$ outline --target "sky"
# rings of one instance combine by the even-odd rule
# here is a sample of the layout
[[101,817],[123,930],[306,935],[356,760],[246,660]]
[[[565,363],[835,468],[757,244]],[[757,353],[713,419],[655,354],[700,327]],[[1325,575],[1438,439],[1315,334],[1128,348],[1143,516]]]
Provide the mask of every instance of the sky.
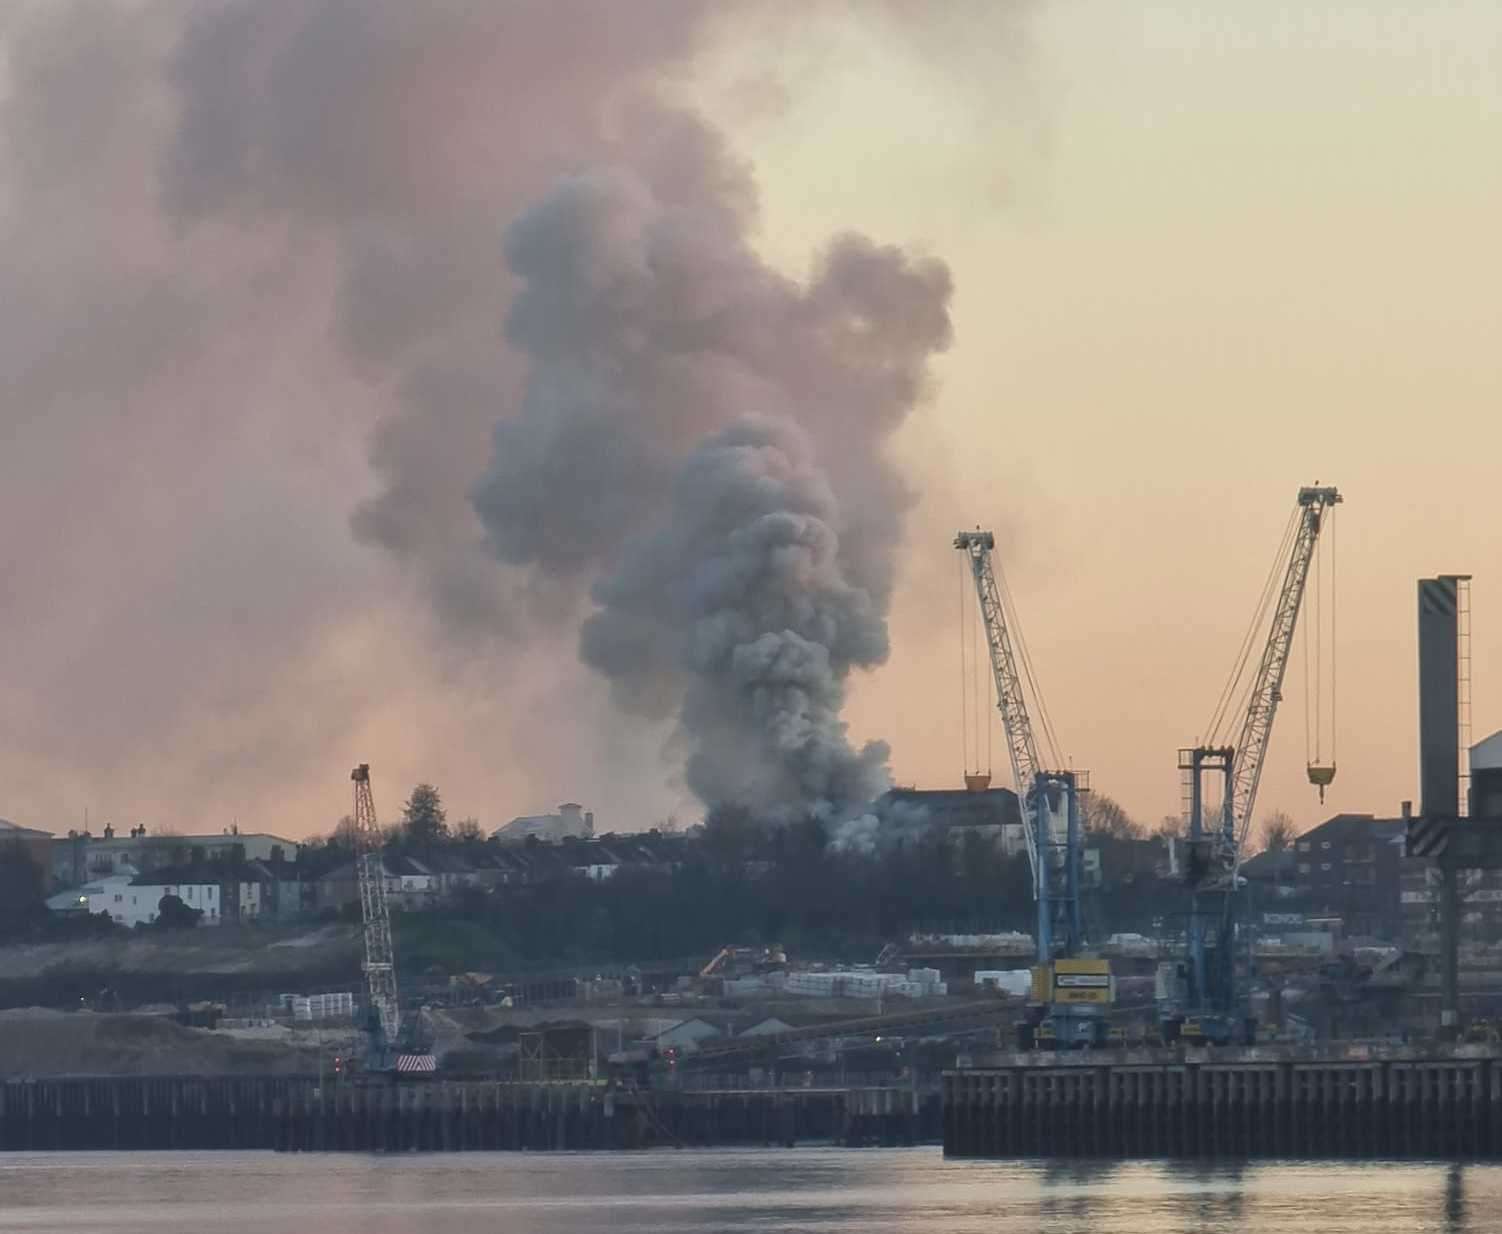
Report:
[[592,579],[571,569],[516,576],[492,517],[467,496],[496,472],[495,427],[536,399],[538,358],[500,341],[527,267],[507,232],[564,178],[603,163],[628,165],[658,197],[720,203],[745,277],[815,288],[832,239],[855,231],[914,269],[948,268],[948,328],[911,345],[922,388],[874,447],[914,499],[894,533],[886,659],[849,669],[852,744],[885,740],[898,783],[955,787],[961,774],[960,574],[950,540],[959,527],[992,527],[1064,755],[1139,819],[1177,810],[1176,749],[1202,736],[1301,483],[1340,486],[1335,737],[1339,773],[1323,807],[1305,781],[1302,662],[1295,656],[1258,803],[1308,826],[1339,810],[1390,814],[1415,793],[1415,578],[1473,571],[1475,736],[1502,726],[1501,584],[1486,571],[1502,537],[1494,512],[1502,314],[1502,12],[1488,4],[1025,3],[647,5],[619,24],[587,5],[497,5],[472,29],[464,5],[435,5],[436,18],[310,0],[268,16],[250,4],[15,6],[0,17],[0,328],[0,629],[0,816],[60,831],[90,821],[313,834],[348,810],[348,766],[371,761],[384,814],[420,779],[438,784],[452,813],[491,825],[577,799],[605,829],[696,817],[682,744],[662,718],[630,714],[577,649]]

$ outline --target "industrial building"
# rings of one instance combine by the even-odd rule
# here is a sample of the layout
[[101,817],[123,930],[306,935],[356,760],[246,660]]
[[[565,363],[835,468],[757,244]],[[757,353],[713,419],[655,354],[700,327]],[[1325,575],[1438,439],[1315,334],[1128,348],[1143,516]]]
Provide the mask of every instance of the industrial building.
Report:
[[[1459,911],[1458,927],[1460,938],[1469,943],[1502,941],[1502,868],[1463,868],[1456,871]],[[1441,869],[1430,861],[1411,859],[1403,862],[1401,898],[1405,936],[1412,941],[1427,943],[1437,939],[1440,928],[1440,906],[1443,877]],[[1502,732],[1497,732],[1469,748],[1468,817],[1479,819],[1502,818]]]
[[0,846],[19,846],[44,872],[50,868],[51,858],[51,844],[54,838],[51,833],[42,830],[25,827],[5,819],[0,819]]
[[547,843],[558,843],[566,838],[583,839],[591,838],[595,832],[594,814],[578,803],[569,802],[558,805],[556,814],[517,817],[493,832],[491,837],[501,844],[522,844],[531,839]]
[[990,841],[1011,857],[1025,851],[1025,840],[1017,795],[1010,788],[991,788],[987,777],[986,782],[973,788],[934,790],[900,787],[888,791],[877,802],[877,814],[892,818],[909,818],[933,832],[941,833],[958,842],[966,835],[975,834]]
[[274,862],[296,862],[298,842],[268,833],[243,832],[234,826],[217,834],[193,835],[151,834],[144,824],[130,829],[126,835],[117,834],[115,827],[107,825],[97,837],[88,830],[71,832],[65,837],[46,836],[49,843],[44,867],[50,871],[53,885],[61,890],[113,875],[122,864],[144,874],[168,866],[189,864],[192,860],[209,861],[244,860]]

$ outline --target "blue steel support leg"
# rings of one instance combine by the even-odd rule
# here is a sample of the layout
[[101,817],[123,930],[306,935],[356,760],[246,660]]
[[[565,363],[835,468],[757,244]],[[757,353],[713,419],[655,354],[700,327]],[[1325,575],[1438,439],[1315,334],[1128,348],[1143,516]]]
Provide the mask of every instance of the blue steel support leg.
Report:
[[1067,886],[1069,945],[1076,953],[1084,942],[1081,909],[1081,881],[1082,869],[1080,808],[1075,778],[1071,775],[1066,782],[1067,802]]
[[1052,909],[1049,871],[1050,857],[1048,820],[1049,816],[1047,794],[1041,780],[1034,786],[1031,822],[1036,836],[1037,870],[1037,902],[1038,918],[1037,961],[1039,965],[1047,965],[1052,959],[1053,940],[1052,935]]
[[[1188,933],[1191,989],[1186,1010],[1202,1011],[1205,1007],[1207,974],[1205,960],[1203,907],[1198,889],[1191,893],[1191,903]],[[1203,816],[1202,771],[1197,757],[1192,773],[1189,842],[1190,859],[1203,852],[1202,843],[1204,837]]]

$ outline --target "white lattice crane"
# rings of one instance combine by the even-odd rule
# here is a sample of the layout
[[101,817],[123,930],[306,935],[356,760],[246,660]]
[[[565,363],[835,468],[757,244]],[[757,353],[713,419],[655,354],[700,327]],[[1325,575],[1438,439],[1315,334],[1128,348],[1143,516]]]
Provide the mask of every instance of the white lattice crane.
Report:
[[355,860],[361,903],[364,938],[363,963],[371,1012],[377,1019],[385,1043],[395,1043],[400,1029],[400,1013],[382,854],[383,839],[373,803],[369,764],[360,764],[350,774],[354,784]]
[[1034,896],[1038,904],[1038,963],[1046,966],[1056,955],[1071,956],[1084,944],[1079,898],[1080,868],[1080,824],[1078,792],[1085,790],[1084,773],[1044,768],[1032,717],[1035,710],[1056,766],[1061,761],[1016,617],[1009,604],[992,559],[995,543],[993,533],[979,529],[957,533],[952,546],[966,554],[976,591],[1014,783],[1021,810]]

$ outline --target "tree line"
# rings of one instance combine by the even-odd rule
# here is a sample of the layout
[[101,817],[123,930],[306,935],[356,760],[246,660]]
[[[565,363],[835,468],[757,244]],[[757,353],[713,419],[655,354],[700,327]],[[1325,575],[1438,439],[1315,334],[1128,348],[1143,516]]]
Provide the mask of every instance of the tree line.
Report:
[[[501,895],[467,895],[459,906],[424,925],[411,920],[403,932],[433,954],[466,951],[468,938],[481,950],[537,965],[676,956],[734,943],[778,942],[856,957],[875,943],[922,929],[967,932],[1033,928],[1029,870],[1024,856],[1009,857],[974,832],[955,842],[938,831],[906,838],[869,853],[836,850],[815,820],[769,832],[740,810],[711,810],[702,829],[683,839],[681,863],[671,871],[626,867],[603,883],[573,878],[566,885],[507,887]],[[1178,833],[1173,819],[1148,829],[1104,794],[1090,794],[1082,815],[1091,845],[1100,849],[1107,882],[1092,895],[1090,907],[1102,929],[1151,931],[1175,913],[1179,887],[1158,881],[1135,842]],[[19,842],[0,847],[0,940],[96,935],[114,928],[106,914],[63,919],[46,912],[47,875]],[[451,825],[438,788],[424,782],[413,787],[397,821],[383,831],[384,850],[421,857],[440,851],[477,851],[490,844],[473,817]],[[357,850],[353,818],[345,816],[326,837],[312,838],[299,847],[299,868],[314,878],[352,860]],[[1261,831],[1263,848],[1286,848],[1295,830],[1287,814],[1273,813]],[[159,916],[159,929],[193,925],[193,909],[170,903]]]
[[[649,962],[712,952],[721,946],[780,943],[805,956],[868,963],[885,943],[920,933],[1033,932],[1036,922],[1027,856],[1007,856],[991,839],[975,831],[947,834],[938,829],[907,836],[868,852],[837,848],[816,820],[768,831],[739,809],[710,811],[702,831],[686,838],[672,867],[624,866],[601,882],[561,874],[542,884],[467,891],[448,909],[403,915],[394,932],[405,971],[510,971]],[[1121,871],[1090,895],[1086,910],[1093,933],[1160,930],[1187,909],[1180,884],[1160,876],[1153,859],[1160,846],[1119,830],[1094,833],[1107,871]]]

